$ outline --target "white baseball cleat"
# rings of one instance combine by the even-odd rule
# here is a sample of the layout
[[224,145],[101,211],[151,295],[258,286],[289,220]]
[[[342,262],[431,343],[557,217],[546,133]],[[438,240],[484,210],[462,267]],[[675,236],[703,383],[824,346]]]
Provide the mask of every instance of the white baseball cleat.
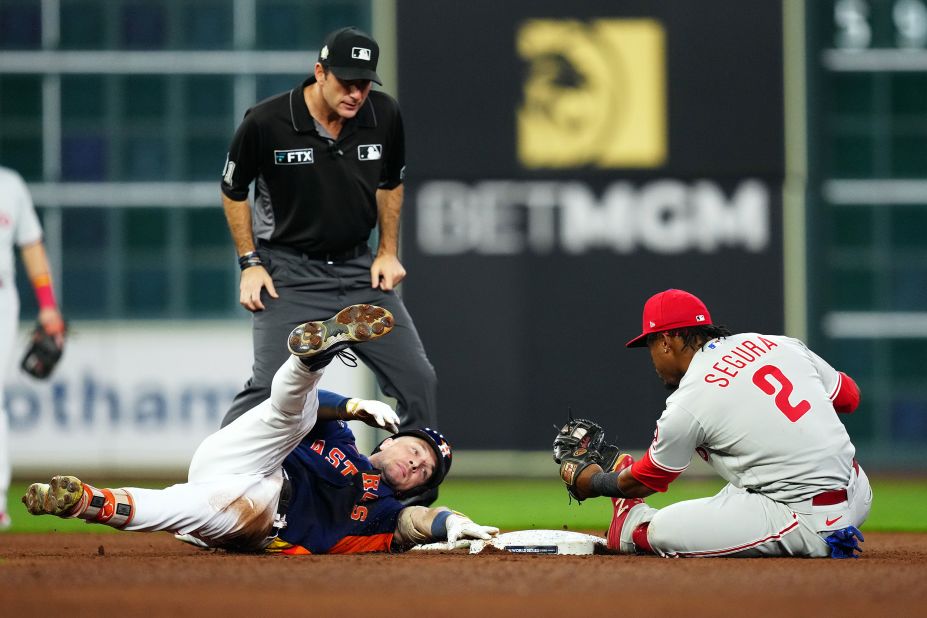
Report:
[[49,514],[61,516],[67,516],[79,502],[83,494],[83,484],[77,477],[65,475],[59,475],[52,478],[50,483],[33,483],[22,498],[22,502],[30,513],[34,515]]
[[305,322],[292,330],[288,339],[288,349],[294,355],[302,358],[314,370],[325,366],[343,350],[353,344],[365,342],[388,334],[394,326],[393,314],[384,308],[368,304],[359,304],[346,307],[327,320]]

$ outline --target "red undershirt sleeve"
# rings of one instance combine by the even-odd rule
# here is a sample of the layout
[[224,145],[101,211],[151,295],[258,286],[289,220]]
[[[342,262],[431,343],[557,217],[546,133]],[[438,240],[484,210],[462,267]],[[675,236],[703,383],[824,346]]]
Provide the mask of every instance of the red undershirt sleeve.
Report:
[[666,492],[669,484],[681,474],[681,470],[671,470],[660,465],[653,461],[649,448],[644,456],[631,466],[630,473],[637,481],[651,489],[658,492]]
[[833,399],[834,410],[839,413],[852,413],[858,406],[860,399],[860,391],[858,386],[850,376],[843,372],[839,372],[840,382],[837,390]]

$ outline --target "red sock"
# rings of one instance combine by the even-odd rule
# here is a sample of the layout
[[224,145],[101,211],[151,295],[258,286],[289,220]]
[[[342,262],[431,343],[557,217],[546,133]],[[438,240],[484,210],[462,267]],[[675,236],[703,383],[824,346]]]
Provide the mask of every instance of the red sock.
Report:
[[647,538],[647,534],[650,522],[646,522],[637,526],[632,533],[632,541],[639,552],[654,554],[654,552]]

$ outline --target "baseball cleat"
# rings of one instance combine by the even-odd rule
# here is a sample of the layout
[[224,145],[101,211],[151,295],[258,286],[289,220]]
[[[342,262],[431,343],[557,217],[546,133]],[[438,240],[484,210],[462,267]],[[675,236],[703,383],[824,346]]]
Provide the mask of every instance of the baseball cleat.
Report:
[[612,498],[614,511],[612,519],[606,535],[607,543],[607,548],[615,550],[620,550],[620,539],[623,526],[626,519],[632,508],[645,502],[642,498],[624,498],[624,499]]
[[302,324],[293,329],[288,338],[288,349],[292,354],[312,363],[312,368],[324,366],[341,351],[353,344],[365,342],[385,335],[391,331],[394,325],[393,314],[384,308],[367,304],[359,304],[344,308],[334,316],[324,321],[311,321]]
[[22,500],[28,511],[34,515],[48,514],[66,516],[79,502],[83,494],[83,483],[75,476],[59,475],[52,478],[50,483],[34,483],[28,489]]

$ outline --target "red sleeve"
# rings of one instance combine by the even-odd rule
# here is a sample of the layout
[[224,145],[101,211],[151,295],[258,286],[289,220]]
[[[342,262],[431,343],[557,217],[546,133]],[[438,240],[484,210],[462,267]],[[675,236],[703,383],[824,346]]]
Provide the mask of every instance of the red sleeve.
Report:
[[840,382],[838,389],[833,399],[834,410],[839,413],[852,413],[858,406],[860,399],[860,391],[854,380],[849,376],[843,372],[839,372]]
[[648,449],[644,456],[630,467],[630,473],[637,481],[651,489],[658,492],[664,492],[668,490],[668,485],[680,475],[682,471],[673,471],[659,465],[651,458],[650,450]]

